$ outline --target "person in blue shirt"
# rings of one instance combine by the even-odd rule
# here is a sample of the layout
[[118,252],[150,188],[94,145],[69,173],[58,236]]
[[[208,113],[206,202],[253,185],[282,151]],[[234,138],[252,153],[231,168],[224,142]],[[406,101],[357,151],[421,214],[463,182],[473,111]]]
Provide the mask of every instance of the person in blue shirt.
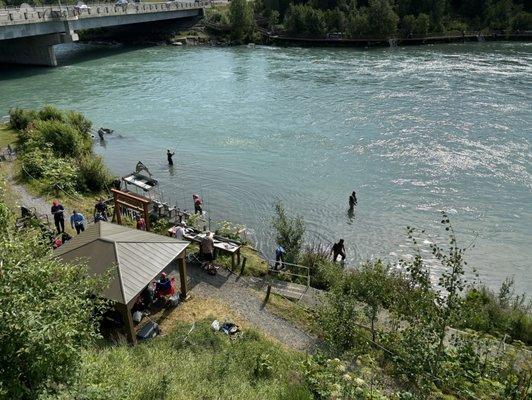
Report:
[[82,232],[84,231],[84,227],[85,217],[80,213],[79,213],[75,210],[73,210],[73,213],[70,218],[70,222],[73,229],[75,229],[78,235]]
[[275,266],[273,267],[277,270],[278,269],[282,269],[284,260],[284,256],[286,253],[285,248],[280,245],[279,244],[275,251],[276,259]]

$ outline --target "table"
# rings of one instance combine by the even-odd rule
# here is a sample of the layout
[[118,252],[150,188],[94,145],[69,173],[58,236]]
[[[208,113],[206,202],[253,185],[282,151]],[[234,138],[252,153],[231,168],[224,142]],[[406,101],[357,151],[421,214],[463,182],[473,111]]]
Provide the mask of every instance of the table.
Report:
[[[236,244],[232,242],[220,240],[213,238],[215,251],[219,251],[227,253],[231,255],[232,265],[232,269],[235,269],[236,265],[240,265],[241,259],[240,257],[241,253],[241,245]],[[206,236],[206,233],[197,233],[191,229],[187,228],[183,237],[183,238],[193,242],[201,243],[202,239]],[[176,231],[177,227],[173,227],[168,230],[168,236],[174,236]]]

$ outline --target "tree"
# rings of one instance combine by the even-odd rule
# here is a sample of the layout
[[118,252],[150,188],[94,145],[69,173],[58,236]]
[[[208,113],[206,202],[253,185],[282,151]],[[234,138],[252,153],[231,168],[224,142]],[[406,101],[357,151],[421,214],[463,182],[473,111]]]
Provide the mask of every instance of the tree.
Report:
[[14,217],[0,198],[0,307],[1,312],[0,335],[0,397],[30,399],[36,398],[38,393],[56,388],[58,384],[67,383],[76,377],[76,371],[80,363],[80,351],[99,337],[97,327],[98,320],[95,316],[99,315],[105,303],[97,298],[103,287],[103,281],[86,275],[83,265],[67,265],[51,257],[49,247],[43,244],[38,233],[34,231],[14,231]]
[[253,11],[250,4],[247,0],[233,0],[230,5],[229,14],[229,19],[232,26],[231,36],[235,39],[243,40],[252,32],[254,24],[253,17]]
[[399,19],[397,15],[394,11],[389,1],[390,0],[370,0],[368,10],[368,20],[370,32],[371,33],[384,36],[385,35],[390,35],[395,33],[397,29],[398,19]]
[[284,247],[286,253],[285,260],[286,262],[295,263],[297,262],[302,248],[305,231],[305,225],[301,216],[290,217],[288,216],[282,202],[278,201],[275,205],[275,210],[276,214],[271,222],[276,232],[276,239],[278,244]]

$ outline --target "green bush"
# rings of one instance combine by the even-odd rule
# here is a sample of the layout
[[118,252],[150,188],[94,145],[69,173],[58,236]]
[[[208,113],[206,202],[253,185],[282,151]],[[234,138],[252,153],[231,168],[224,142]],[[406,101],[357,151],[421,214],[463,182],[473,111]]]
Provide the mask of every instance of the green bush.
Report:
[[318,289],[329,290],[338,280],[342,279],[343,268],[340,264],[333,262],[327,249],[318,243],[313,245],[308,245],[300,256],[299,261],[300,264],[309,268],[309,270],[311,281],[311,286]]
[[99,192],[107,189],[107,187],[111,184],[113,177],[100,156],[88,155],[84,155],[79,160],[77,165],[79,172],[79,177],[80,189],[86,191]]
[[513,280],[508,279],[502,284],[498,294],[483,285],[472,286],[468,289],[464,299],[462,317],[456,327],[464,328],[468,328],[498,336],[509,335],[512,340],[520,340],[528,345],[532,345],[532,314],[531,316],[532,305],[526,301],[524,295],[520,296],[514,294],[514,285]]
[[65,118],[63,112],[55,107],[50,105],[46,105],[38,112],[38,116],[40,120],[47,121],[55,121],[64,122]]
[[42,136],[42,140],[47,143],[50,143],[54,152],[57,156],[63,157],[68,156],[73,157],[77,157],[91,152],[92,141],[81,133],[73,126],[57,120],[40,120],[35,122],[35,128]]
[[68,123],[74,127],[81,133],[86,137],[90,137],[91,134],[92,122],[85,117],[85,116],[80,113],[73,111],[69,111],[66,115],[66,119]]
[[38,114],[33,110],[27,110],[19,108],[14,108],[9,111],[10,121],[10,126],[14,129],[20,131],[27,129],[28,125],[33,121],[38,118]]
[[282,203],[279,202],[275,204],[275,210],[276,214],[272,221],[272,225],[276,232],[276,237],[277,243],[284,247],[286,252],[285,261],[291,263],[297,263],[302,246],[305,232],[305,225],[301,216],[289,217]]
[[53,153],[50,148],[45,146],[44,148],[34,148],[27,152],[23,152],[19,157],[19,160],[21,164],[23,176],[28,179],[41,179],[47,166],[48,161],[53,158]]
[[99,336],[97,331],[98,317],[105,303],[97,299],[104,286],[104,281],[86,276],[86,266],[74,263],[66,264],[51,256],[49,246],[43,243],[40,234],[31,230],[15,230],[14,218],[0,198],[0,246],[1,262],[0,285],[0,308],[2,315],[0,326],[0,397],[7,399],[36,399],[42,391],[54,391],[62,385],[74,382],[81,363],[80,354],[83,348],[91,346]]

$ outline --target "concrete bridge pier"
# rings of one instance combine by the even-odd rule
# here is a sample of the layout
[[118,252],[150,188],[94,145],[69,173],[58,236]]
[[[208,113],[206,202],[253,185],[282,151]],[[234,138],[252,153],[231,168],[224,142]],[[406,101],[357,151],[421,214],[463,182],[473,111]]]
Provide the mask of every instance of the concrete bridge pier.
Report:
[[57,60],[53,46],[59,44],[73,42],[79,40],[78,35],[71,30],[67,30],[67,33],[56,33],[44,35],[32,36],[23,38],[0,41],[0,63],[20,64],[46,66],[53,67],[57,66]]

